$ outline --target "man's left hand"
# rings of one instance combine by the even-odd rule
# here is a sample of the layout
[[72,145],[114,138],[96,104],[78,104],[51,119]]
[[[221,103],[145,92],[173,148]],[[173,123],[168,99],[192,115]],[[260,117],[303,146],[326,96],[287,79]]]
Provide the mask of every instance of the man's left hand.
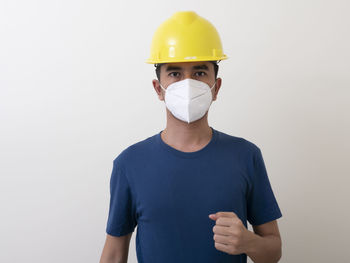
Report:
[[229,254],[236,255],[246,253],[251,245],[253,238],[254,233],[250,231],[244,226],[242,222],[237,215],[233,212],[217,212],[217,213],[209,215],[209,218],[216,221],[216,223],[213,229],[214,234],[213,238],[215,241],[215,249],[225,252]]

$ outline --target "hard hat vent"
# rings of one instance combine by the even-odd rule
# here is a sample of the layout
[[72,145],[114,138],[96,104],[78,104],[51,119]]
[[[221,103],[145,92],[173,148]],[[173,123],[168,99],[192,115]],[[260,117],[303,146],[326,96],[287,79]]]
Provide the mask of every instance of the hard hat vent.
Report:
[[193,11],[183,11],[181,12],[176,12],[172,17],[180,24],[186,25],[186,26],[191,24],[192,23],[197,19],[198,15]]

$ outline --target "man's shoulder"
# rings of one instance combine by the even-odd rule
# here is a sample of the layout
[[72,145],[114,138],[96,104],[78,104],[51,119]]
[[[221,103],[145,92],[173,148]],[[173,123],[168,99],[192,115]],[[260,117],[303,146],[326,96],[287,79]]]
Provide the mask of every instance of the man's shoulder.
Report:
[[123,162],[128,162],[133,161],[134,158],[141,158],[148,155],[152,149],[153,145],[155,141],[155,136],[158,134],[154,134],[136,142],[122,149],[120,153],[115,157],[114,162],[120,163]]
[[258,146],[252,141],[247,139],[247,138],[234,135],[222,131],[218,131],[221,144],[227,146],[225,147],[237,149],[242,152],[243,151],[248,151],[251,153],[260,150]]

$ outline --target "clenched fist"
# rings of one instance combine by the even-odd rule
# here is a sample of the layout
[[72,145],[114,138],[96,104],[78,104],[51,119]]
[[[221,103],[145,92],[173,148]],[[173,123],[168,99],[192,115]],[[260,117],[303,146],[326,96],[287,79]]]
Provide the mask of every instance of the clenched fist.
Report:
[[254,233],[250,231],[244,226],[242,222],[237,215],[233,212],[217,212],[217,213],[209,215],[209,218],[216,221],[215,225],[213,228],[214,233],[213,238],[215,241],[215,249],[225,252],[229,254],[236,255],[246,253],[252,241]]

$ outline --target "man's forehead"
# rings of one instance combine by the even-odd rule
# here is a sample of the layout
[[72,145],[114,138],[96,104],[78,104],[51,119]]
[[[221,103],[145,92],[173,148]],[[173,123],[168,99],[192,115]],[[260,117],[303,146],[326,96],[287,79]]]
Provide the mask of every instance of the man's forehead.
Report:
[[196,69],[209,70],[210,66],[209,67],[210,62],[205,61],[202,61],[198,62],[182,62],[170,63],[166,63],[164,66],[165,71],[175,70],[188,69]]

